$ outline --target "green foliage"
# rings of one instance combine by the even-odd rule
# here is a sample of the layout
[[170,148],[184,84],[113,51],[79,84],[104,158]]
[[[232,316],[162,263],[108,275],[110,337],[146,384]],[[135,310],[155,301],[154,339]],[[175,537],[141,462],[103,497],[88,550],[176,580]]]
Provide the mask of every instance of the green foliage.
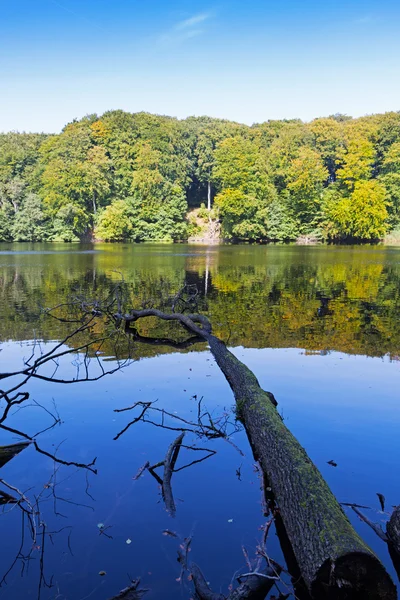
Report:
[[362,137],[356,137],[348,142],[347,146],[340,154],[337,163],[340,167],[337,172],[337,178],[351,190],[354,189],[355,184],[361,180],[366,180],[370,178],[372,174],[372,168],[375,156],[373,144],[367,139]]
[[197,214],[199,218],[204,219],[208,219],[209,215],[209,212],[204,203],[202,203],[199,208]]
[[39,148],[46,138],[44,134],[23,134],[13,132],[5,134],[0,134],[0,183],[7,183],[16,179],[33,185],[35,168],[39,158]]
[[293,161],[297,159],[301,148],[308,146],[310,147],[312,143],[312,134],[302,122],[290,122],[284,124],[280,130],[279,135],[275,137],[268,148],[267,158],[269,171],[273,182],[278,192],[283,192],[286,188],[290,180],[290,172],[292,167]]
[[132,196],[129,201],[134,218],[133,229],[134,240],[140,241],[145,239],[155,241],[171,241],[186,238],[186,227],[185,216],[188,208],[184,189],[179,183],[173,182],[166,177],[163,166],[164,159],[161,151],[152,149],[148,142],[139,145],[134,165],[135,169],[131,189]]
[[130,240],[133,228],[132,221],[132,210],[129,204],[123,200],[117,200],[104,209],[99,216],[97,225],[95,230],[97,239],[114,242]]
[[239,190],[228,188],[216,196],[215,200],[215,204],[222,218],[223,230],[225,236],[230,239],[259,240],[266,239],[267,235],[266,224],[267,212],[254,196],[248,195]]
[[335,238],[370,240],[376,240],[381,238],[387,233],[387,198],[385,186],[375,180],[357,182],[351,195],[340,197],[331,197],[324,207],[328,225],[328,237]]
[[12,241],[12,224],[10,218],[10,214],[6,210],[2,209],[0,211],[0,242],[5,242]]
[[31,193],[25,199],[20,210],[15,215],[14,222],[12,226],[12,236],[14,241],[23,241],[36,242],[45,241],[48,237],[47,218],[43,210],[42,202],[38,196]]
[[313,121],[309,124],[309,129],[314,136],[313,145],[323,161],[326,168],[328,169],[330,181],[332,182],[336,180],[337,162],[337,158],[341,153],[341,151],[344,146],[344,129],[341,123],[333,118],[321,118]]
[[71,203],[69,203],[61,207],[56,214],[53,224],[52,241],[71,242],[75,242],[80,240],[80,236],[86,232],[90,221],[90,216],[81,208]]
[[268,205],[276,198],[277,193],[269,177],[265,152],[255,142],[236,136],[225,140],[218,145],[215,154],[215,164],[213,175],[221,190],[215,198],[215,205],[222,219],[223,234],[230,239],[249,240],[264,240],[268,238],[267,231]]
[[239,189],[246,194],[251,194],[261,201],[265,199],[270,193],[271,184],[267,169],[266,155],[264,150],[259,147],[256,143],[238,136],[228,138],[220,143],[217,147],[215,153],[215,166],[213,172],[213,179],[218,185],[220,189]]
[[385,187],[387,191],[389,202],[388,208],[389,216],[389,226],[395,226],[400,224],[400,142],[394,142],[389,148],[383,160],[382,165],[381,174],[379,178],[381,182]]
[[95,144],[95,136],[88,120],[84,120],[80,122],[68,125],[60,135],[49,138],[41,147],[41,163],[40,161],[42,192],[46,203],[52,213],[56,213],[60,207],[72,203],[89,213],[96,214],[98,207],[106,203],[111,187],[111,170],[112,164],[104,148]]
[[183,120],[144,113],[133,114],[119,110],[107,112],[101,116],[91,115],[68,124],[58,136],[10,133],[0,135],[0,240],[44,239],[55,241],[75,241],[92,239],[94,235],[107,241],[130,240],[176,241],[186,239],[194,227],[187,222],[188,209],[200,209],[197,214],[202,219],[221,219],[223,236],[236,240],[294,240],[300,234],[311,235],[320,230],[328,239],[375,239],[400,226],[400,113],[395,112],[353,119],[344,115],[335,115],[305,124],[299,120],[269,121],[249,127],[237,123],[206,117],[193,117]]
[[289,190],[291,199],[291,206],[300,222],[305,230],[307,225],[311,224],[319,211],[325,185],[329,174],[328,169],[324,166],[320,156],[317,152],[307,147],[300,149],[298,157],[292,161],[288,174],[289,182],[286,188]]
[[300,232],[298,223],[291,213],[287,203],[281,198],[275,198],[268,207],[268,215],[266,223],[267,235],[268,239],[274,241],[289,241],[297,238]]

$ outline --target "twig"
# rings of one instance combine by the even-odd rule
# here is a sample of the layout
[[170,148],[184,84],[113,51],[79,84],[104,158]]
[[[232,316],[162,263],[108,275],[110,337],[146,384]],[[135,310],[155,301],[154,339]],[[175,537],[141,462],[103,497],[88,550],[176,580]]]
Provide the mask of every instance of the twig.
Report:
[[162,486],[162,494],[168,512],[173,518],[176,513],[176,507],[172,492],[171,481],[174,466],[176,462],[181,445],[185,434],[181,433],[171,444],[168,449],[164,461],[164,472]]
[[351,506],[352,510],[359,516],[359,518],[372,528],[375,533],[384,541],[387,542],[389,541],[388,537],[379,524],[374,523],[367,517],[357,508],[355,506]]
[[147,462],[139,468],[136,474],[132,479],[135,481],[139,479],[143,473],[150,465],[149,461],[145,461]]

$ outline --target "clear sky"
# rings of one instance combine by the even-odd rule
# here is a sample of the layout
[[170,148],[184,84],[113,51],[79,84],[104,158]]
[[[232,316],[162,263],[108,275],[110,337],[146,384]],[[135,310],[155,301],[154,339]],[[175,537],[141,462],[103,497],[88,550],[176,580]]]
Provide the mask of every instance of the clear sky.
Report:
[[278,118],[301,118],[305,120],[338,112],[358,116],[369,113],[400,109],[400,2],[396,0],[338,0],[330,2],[323,0],[81,0],[0,0],[0,131],[16,130],[56,132],[74,118],[118,108],[133,112],[142,110],[181,117],[204,114],[249,123]]

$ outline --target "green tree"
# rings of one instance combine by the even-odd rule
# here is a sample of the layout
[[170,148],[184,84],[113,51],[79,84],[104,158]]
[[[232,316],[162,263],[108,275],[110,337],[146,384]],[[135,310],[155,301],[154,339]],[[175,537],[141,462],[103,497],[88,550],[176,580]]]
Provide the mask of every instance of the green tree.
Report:
[[288,122],[281,129],[278,136],[273,140],[268,149],[267,157],[269,174],[278,192],[283,192],[286,188],[290,180],[290,172],[293,161],[299,157],[300,149],[306,146],[312,147],[313,139],[312,133],[306,127],[302,122]]
[[337,163],[340,168],[337,171],[337,179],[346,186],[349,190],[353,190],[357,182],[370,179],[372,175],[372,170],[375,158],[375,153],[373,144],[368,139],[356,136],[349,141],[339,156]]
[[132,181],[131,191],[132,195],[129,201],[134,217],[134,235],[136,240],[161,240],[168,241],[180,239],[184,239],[186,235],[186,226],[185,217],[187,210],[187,203],[184,190],[178,183],[171,182],[163,173],[163,158],[161,152],[152,148],[147,141],[138,146],[135,161],[135,168]]
[[24,184],[33,187],[35,182],[34,175],[37,163],[39,159],[39,150],[47,136],[43,134],[29,134],[12,132],[5,134],[0,134],[0,183],[8,183],[16,179],[24,182]]
[[392,144],[387,152],[383,161],[380,178],[381,183],[383,183],[387,191],[389,202],[388,208],[389,216],[389,223],[392,228],[396,227],[400,222],[400,141]]
[[96,238],[105,241],[115,242],[128,240],[132,238],[133,226],[133,219],[132,208],[128,202],[124,200],[116,200],[108,206],[100,213],[95,231]]
[[18,178],[14,178],[6,183],[0,183],[0,207],[3,209],[11,208],[14,213],[18,212],[19,209],[22,204],[24,197],[26,193],[26,183],[22,180]]
[[87,230],[89,222],[88,214],[81,208],[71,203],[69,203],[61,207],[56,214],[53,223],[52,241],[73,242],[79,241],[81,237]]
[[223,120],[206,117],[191,117],[184,122],[183,126],[192,148],[191,181],[189,192],[189,202],[194,206],[197,202],[197,206],[204,202],[207,206],[207,210],[210,211],[212,206],[212,199],[215,192],[215,182],[213,178],[213,172],[215,165],[215,151],[218,143],[229,137],[240,136],[244,136],[247,128],[242,125]]
[[300,232],[298,222],[293,215],[293,211],[290,210],[286,201],[282,198],[276,197],[271,203],[268,208],[268,214],[266,222],[267,236],[269,240],[276,241],[286,241],[295,240],[298,236]]
[[21,209],[16,213],[12,229],[12,236],[15,241],[25,241],[36,242],[45,241],[48,236],[48,220],[44,212],[41,200],[37,195],[30,193],[25,199]]
[[343,239],[375,240],[380,239],[386,234],[388,214],[387,209],[387,196],[385,187],[376,180],[356,182],[352,193],[348,197],[332,196],[325,204],[326,229],[329,237]]
[[12,216],[9,211],[3,210],[5,209],[0,209],[0,242],[5,242],[12,241]]
[[326,168],[328,169],[330,182],[336,181],[336,173],[338,166],[338,159],[344,146],[344,133],[342,123],[333,118],[320,118],[312,121],[308,126],[314,138],[314,144],[315,148],[320,155]]
[[41,147],[42,160],[40,164],[41,170],[42,193],[46,204],[54,216],[63,205],[73,204],[83,210],[93,219],[99,207],[106,204],[111,190],[111,184],[112,164],[104,147],[96,144],[96,133],[91,126],[95,122],[93,117],[69,124],[60,135],[49,138]]
[[235,136],[222,141],[218,146],[215,152],[215,165],[213,173],[214,178],[222,189],[215,198],[215,205],[222,219],[222,224],[224,235],[229,238],[256,240],[267,239],[267,233],[266,222],[268,214],[268,206],[276,197],[276,191],[269,178],[265,152],[260,149],[254,141]]
[[239,189],[234,189],[228,188],[217,195],[215,199],[215,204],[222,219],[224,236],[230,239],[259,240],[267,238],[266,220],[267,214],[265,207],[261,207],[259,201],[253,196],[247,195]]
[[300,149],[298,157],[293,160],[288,171],[288,183],[287,188],[290,193],[290,200],[291,206],[303,229],[307,232],[315,225],[315,220],[319,212],[323,194],[324,187],[327,182],[329,174],[328,170],[323,163],[319,153],[307,147]]
[[267,168],[267,160],[265,152],[253,141],[245,139],[238,136],[234,136],[226,139],[219,144],[215,152],[215,166],[213,172],[213,179],[218,183],[220,190],[229,189],[239,189],[248,194],[252,194],[260,200],[264,197],[269,195],[271,184]]

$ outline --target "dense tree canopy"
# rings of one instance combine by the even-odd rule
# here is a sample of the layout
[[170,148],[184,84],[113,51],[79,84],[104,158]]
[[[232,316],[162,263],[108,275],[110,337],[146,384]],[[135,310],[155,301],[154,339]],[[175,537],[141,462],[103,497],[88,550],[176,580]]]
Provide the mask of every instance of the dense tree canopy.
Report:
[[59,135],[12,133],[0,134],[0,241],[73,241],[99,239],[107,241],[133,240],[175,241],[187,239],[193,232],[193,222],[187,214],[203,205],[208,220],[220,220],[224,238],[240,241],[289,241],[303,235],[334,241],[351,240],[364,241],[381,239],[392,230],[400,229],[400,113],[396,112],[353,119],[344,115],[335,115],[305,123],[299,120],[270,121],[250,127],[232,122],[204,117],[183,120],[144,113],[133,114],[118,110],[106,112],[103,116],[91,115],[68,124]]

